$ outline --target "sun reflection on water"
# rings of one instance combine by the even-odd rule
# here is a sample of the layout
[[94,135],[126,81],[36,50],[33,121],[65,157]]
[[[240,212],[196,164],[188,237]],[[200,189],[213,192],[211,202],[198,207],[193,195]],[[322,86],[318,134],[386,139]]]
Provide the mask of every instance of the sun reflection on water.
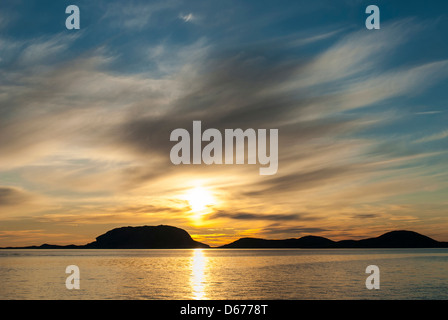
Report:
[[205,291],[206,287],[205,282],[205,270],[207,266],[207,259],[205,256],[203,249],[194,249],[193,254],[191,260],[191,284],[193,299],[200,300],[207,299]]

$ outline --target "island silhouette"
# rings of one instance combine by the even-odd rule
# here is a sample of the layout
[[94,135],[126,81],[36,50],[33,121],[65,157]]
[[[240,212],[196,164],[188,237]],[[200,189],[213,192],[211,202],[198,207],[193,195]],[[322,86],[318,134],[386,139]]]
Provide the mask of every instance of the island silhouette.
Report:
[[279,240],[270,240],[255,238],[243,238],[228,244],[221,246],[221,248],[437,248],[448,247],[448,242],[440,242],[416,232],[404,230],[398,230],[385,233],[378,237],[356,240],[348,240],[334,241],[323,237],[315,236],[306,236],[299,238],[295,238]]
[[[210,248],[209,245],[193,240],[187,231],[177,227],[165,225],[159,225],[157,226],[138,226],[134,227],[128,226],[113,229],[97,237],[95,241],[84,245],[57,245],[47,244],[19,247],[4,247],[0,249],[179,249],[202,248]],[[396,230],[385,233],[377,237],[358,240],[347,240],[335,241],[319,236],[306,236],[299,238],[294,238],[274,240],[255,238],[242,238],[228,244],[217,247],[215,248],[328,248],[440,248],[448,248],[448,242],[440,242],[429,237],[413,231],[401,230]]]

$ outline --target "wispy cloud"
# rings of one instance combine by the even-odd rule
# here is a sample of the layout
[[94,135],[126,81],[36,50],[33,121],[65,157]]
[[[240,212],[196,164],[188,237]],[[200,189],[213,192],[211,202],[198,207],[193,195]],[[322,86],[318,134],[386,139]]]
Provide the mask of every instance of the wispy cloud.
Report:
[[426,115],[439,114],[444,112],[442,111],[425,111],[421,112],[417,112],[414,114],[419,115]]
[[286,221],[291,220],[298,221],[302,219],[302,214],[283,214],[278,212],[271,214],[258,213],[240,212],[228,212],[221,210],[219,210],[213,214],[207,219],[228,218],[238,220],[259,220],[257,221],[263,220]]
[[187,13],[189,14],[181,14],[180,13],[179,18],[186,22],[189,22],[195,20],[196,17],[191,13]]
[[0,207],[2,207],[18,205],[27,201],[31,197],[27,193],[17,188],[13,187],[0,186]]
[[125,4],[121,3],[113,3],[108,5],[103,17],[104,20],[109,22],[111,27],[128,29],[129,30],[140,30],[150,25],[154,25],[158,21],[157,14],[164,11],[175,7],[176,2],[168,0],[166,1],[142,2],[141,1],[135,2],[130,2]]
[[416,143],[422,143],[435,141],[444,139],[448,137],[448,130],[444,130],[444,131],[434,134],[424,137],[414,141]]

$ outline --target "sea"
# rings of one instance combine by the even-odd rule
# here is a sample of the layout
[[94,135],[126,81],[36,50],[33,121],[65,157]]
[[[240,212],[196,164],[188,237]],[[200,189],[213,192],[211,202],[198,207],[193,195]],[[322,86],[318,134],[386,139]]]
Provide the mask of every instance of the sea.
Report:
[[[389,300],[417,299],[448,300],[448,248],[434,249],[178,249],[125,249],[121,250],[71,249],[0,249],[0,300],[42,300],[141,300],[254,300],[370,300],[374,299]],[[366,273],[367,266],[377,266],[376,278],[372,280],[372,273]],[[371,288],[365,283],[375,283],[378,288]],[[68,266],[75,266],[77,270],[67,269]],[[80,288],[73,287],[76,280]]]

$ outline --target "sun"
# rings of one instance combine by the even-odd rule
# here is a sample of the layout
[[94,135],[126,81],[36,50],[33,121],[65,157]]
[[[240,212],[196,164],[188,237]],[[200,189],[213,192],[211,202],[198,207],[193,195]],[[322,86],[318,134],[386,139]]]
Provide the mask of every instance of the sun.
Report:
[[186,192],[185,198],[188,202],[190,206],[192,211],[195,215],[200,216],[208,212],[213,204],[215,204],[215,200],[213,195],[211,191],[201,186],[197,186]]

